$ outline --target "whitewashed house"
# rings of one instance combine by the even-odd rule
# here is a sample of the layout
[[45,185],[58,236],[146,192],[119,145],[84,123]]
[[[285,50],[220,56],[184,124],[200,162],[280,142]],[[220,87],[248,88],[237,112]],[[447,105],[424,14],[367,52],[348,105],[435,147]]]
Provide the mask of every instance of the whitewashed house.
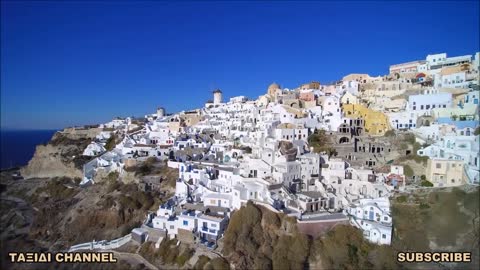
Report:
[[381,198],[373,199],[361,199],[348,208],[345,212],[349,215],[351,224],[356,227],[362,230],[364,237],[373,243],[378,244],[391,245],[392,229],[392,220],[390,212],[390,205],[389,200],[386,196]]

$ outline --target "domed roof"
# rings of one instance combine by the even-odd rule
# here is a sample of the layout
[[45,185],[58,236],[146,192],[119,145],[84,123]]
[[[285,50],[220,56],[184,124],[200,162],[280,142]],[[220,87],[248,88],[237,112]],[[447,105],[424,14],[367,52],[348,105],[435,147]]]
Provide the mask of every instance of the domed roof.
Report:
[[222,93],[222,91],[221,90],[217,88],[217,89],[214,90],[213,93]]
[[280,89],[281,88],[279,84],[275,83],[273,83],[267,88],[270,89]]

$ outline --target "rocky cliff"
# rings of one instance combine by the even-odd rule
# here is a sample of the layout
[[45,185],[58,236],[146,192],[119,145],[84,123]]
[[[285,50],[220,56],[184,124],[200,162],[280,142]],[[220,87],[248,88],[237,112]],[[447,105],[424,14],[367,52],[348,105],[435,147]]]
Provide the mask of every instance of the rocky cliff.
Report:
[[88,158],[82,156],[83,151],[95,136],[99,134],[101,130],[97,128],[87,129],[76,129],[70,128],[58,132],[54,135],[48,144],[44,145],[37,145],[33,158],[29,161],[28,165],[20,170],[25,179],[32,178],[46,178],[59,177],[82,178],[82,165],[87,162]]

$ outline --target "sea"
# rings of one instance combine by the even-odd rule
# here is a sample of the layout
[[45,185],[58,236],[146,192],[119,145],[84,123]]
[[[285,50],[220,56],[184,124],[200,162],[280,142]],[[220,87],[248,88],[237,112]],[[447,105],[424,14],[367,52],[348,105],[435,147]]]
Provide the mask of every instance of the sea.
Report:
[[0,168],[3,169],[27,165],[30,159],[32,158],[35,151],[36,145],[47,143],[52,137],[57,130],[0,130],[1,159]]

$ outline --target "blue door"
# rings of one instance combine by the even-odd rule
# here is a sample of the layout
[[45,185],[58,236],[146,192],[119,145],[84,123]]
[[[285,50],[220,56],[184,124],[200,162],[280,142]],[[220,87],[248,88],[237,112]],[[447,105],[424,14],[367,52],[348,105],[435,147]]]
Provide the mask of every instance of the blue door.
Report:
[[479,99],[477,98],[475,99],[474,100],[474,104],[479,104]]
[[369,213],[369,220],[374,220],[374,213],[375,212],[371,211]]

